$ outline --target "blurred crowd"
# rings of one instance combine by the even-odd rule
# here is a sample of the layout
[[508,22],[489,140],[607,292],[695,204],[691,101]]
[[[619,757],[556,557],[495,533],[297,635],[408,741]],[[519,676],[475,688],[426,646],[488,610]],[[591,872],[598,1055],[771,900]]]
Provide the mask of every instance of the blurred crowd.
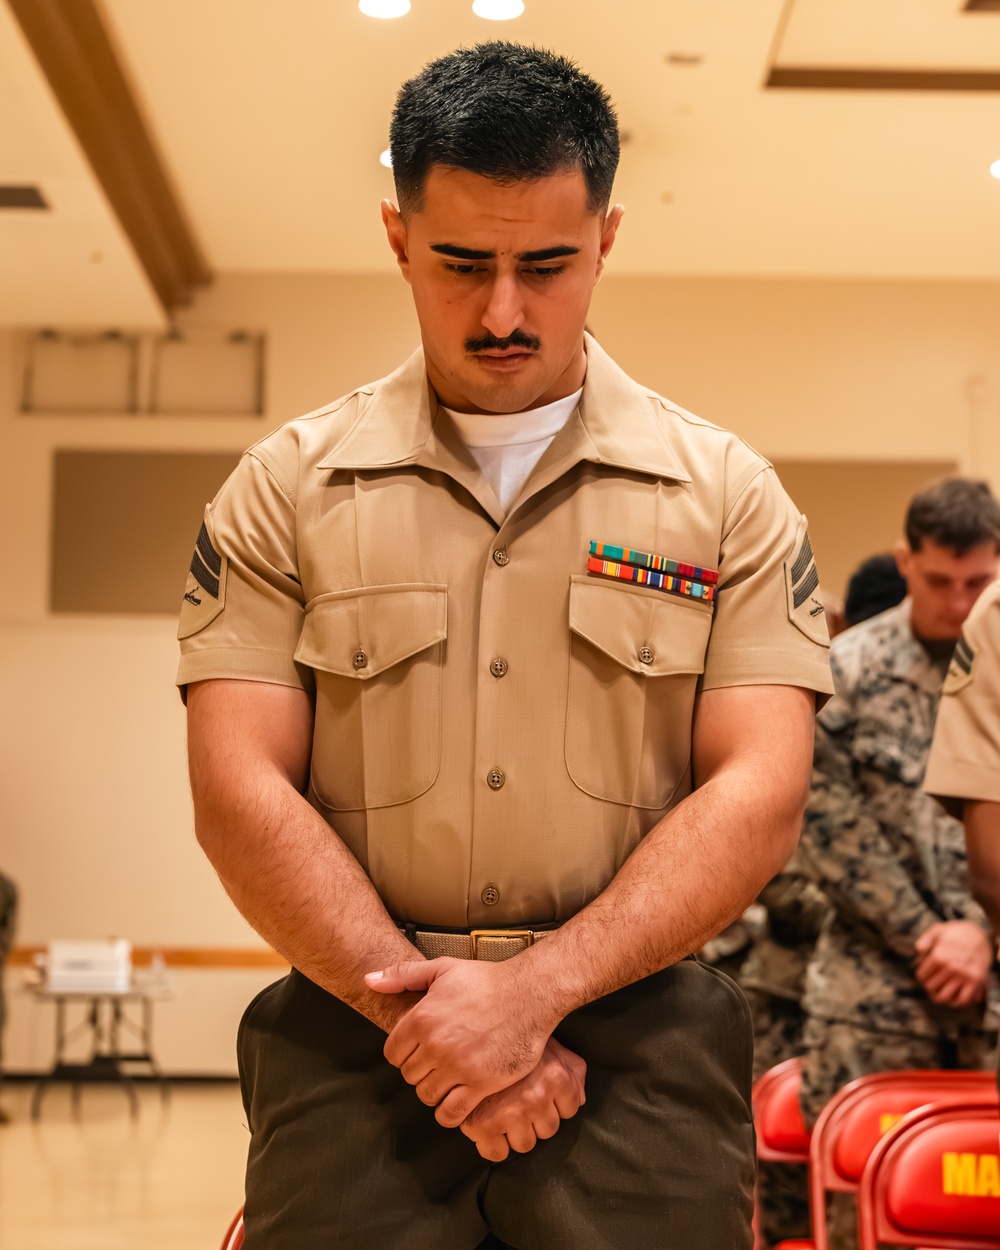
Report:
[[[977,799],[975,773],[962,762],[977,748],[940,744],[931,785],[924,785],[942,694],[970,695],[978,678],[977,649],[962,630],[979,597],[994,598],[1000,551],[1000,505],[985,482],[951,477],[922,490],[910,503],[896,549],[867,558],[850,579],[843,605],[826,602],[833,640],[831,655],[836,693],[818,715],[811,789],[798,851],[742,918],[707,945],[701,955],[737,979],[749,999],[755,1031],[755,1078],[786,1058],[802,1060],[801,1106],[806,1124],[811,1126],[834,1093],[861,1074],[902,1069],[990,1069],[996,1065],[998,1006],[994,934],[983,904],[996,917],[989,871],[991,839],[971,881],[960,801]],[[810,1235],[805,1168],[764,1163],[760,1180],[761,1231],[767,1243]],[[858,1241],[852,1196],[834,1195],[827,1216],[832,1250],[853,1250]],[[997,737],[981,710],[965,718],[972,736]]]

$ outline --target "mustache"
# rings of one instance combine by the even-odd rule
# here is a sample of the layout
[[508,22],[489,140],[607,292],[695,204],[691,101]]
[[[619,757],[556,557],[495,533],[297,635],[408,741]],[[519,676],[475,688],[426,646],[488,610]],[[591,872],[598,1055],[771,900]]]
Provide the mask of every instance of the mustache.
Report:
[[465,350],[470,353],[477,353],[489,350],[506,350],[512,347],[533,351],[539,351],[542,343],[539,337],[527,334],[519,329],[514,329],[508,337],[498,338],[489,333],[477,338],[469,338],[464,341]]

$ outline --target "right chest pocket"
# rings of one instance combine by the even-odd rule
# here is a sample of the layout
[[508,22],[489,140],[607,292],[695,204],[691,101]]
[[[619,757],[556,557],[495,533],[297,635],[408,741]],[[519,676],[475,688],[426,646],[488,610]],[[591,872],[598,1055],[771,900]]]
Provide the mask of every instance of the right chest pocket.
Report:
[[578,788],[595,797],[635,807],[658,810],[666,806],[689,767],[693,710],[698,678],[703,671],[712,621],[712,607],[653,591],[575,575],[570,583],[570,654],[565,751],[568,774]]
[[386,806],[410,801],[430,788],[438,774],[441,759],[442,671],[447,633],[447,586],[408,584],[369,587],[321,595],[308,604],[295,660],[315,670],[317,706],[310,782],[319,800],[330,809],[343,811]]

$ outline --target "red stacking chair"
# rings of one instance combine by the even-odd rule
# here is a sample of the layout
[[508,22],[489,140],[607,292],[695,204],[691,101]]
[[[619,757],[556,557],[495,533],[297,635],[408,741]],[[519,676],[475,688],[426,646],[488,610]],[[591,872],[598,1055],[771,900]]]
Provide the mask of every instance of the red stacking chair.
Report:
[[222,1243],[221,1250],[241,1250],[244,1244],[244,1234],[243,1211],[242,1208],[237,1214],[229,1227]]
[[992,1072],[938,1070],[873,1073],[852,1081],[837,1093],[826,1106],[814,1126],[810,1156],[810,1202],[815,1250],[829,1250],[825,1219],[826,1195],[832,1192],[856,1192],[872,1152],[886,1133],[907,1114],[928,1104],[983,1096],[996,1102],[996,1078]]
[[876,1147],[865,1170],[858,1197],[860,1250],[876,1250],[879,1244],[947,1250],[1000,1250],[1000,1121],[996,1099],[971,1093],[965,1101],[923,1107],[905,1117]]
[[[810,1134],[804,1123],[798,1097],[801,1078],[800,1060],[793,1058],[777,1065],[762,1075],[752,1088],[758,1160],[764,1161],[790,1163],[805,1165],[809,1158]],[[810,1250],[812,1242],[791,1240],[780,1243],[780,1250]],[[759,1212],[755,1209],[754,1224],[755,1250],[763,1250],[764,1243],[761,1238]]]
[[762,1075],[753,1087],[754,1119],[757,1137],[757,1154],[761,1160],[804,1164],[808,1162],[810,1134],[804,1123],[799,1102],[799,1090],[801,1079],[801,1065],[798,1059],[793,1058],[777,1065]]

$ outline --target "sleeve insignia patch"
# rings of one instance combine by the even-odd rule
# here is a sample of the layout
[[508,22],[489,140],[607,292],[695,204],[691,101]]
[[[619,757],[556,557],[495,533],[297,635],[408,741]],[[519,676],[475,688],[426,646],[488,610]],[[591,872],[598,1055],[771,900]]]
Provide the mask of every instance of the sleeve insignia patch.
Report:
[[206,510],[206,515],[198,534],[182,599],[178,639],[186,638],[198,632],[210,623],[224,608],[228,560],[218,551],[214,541],[210,512]]
[[788,618],[810,641],[829,646],[829,636],[824,606],[819,596],[819,578],[813,551],[808,533],[806,519],[802,517],[799,524],[793,556],[784,564]]
[[[220,587],[219,577],[222,565],[222,557],[216,550],[208,533],[204,521],[197,537],[195,550],[189,570],[203,590],[214,599],[219,599]],[[190,597],[186,593],[185,600]]]
[[972,681],[975,652],[963,634],[955,648],[946,676],[942,691],[944,695],[953,694],[962,689]]

